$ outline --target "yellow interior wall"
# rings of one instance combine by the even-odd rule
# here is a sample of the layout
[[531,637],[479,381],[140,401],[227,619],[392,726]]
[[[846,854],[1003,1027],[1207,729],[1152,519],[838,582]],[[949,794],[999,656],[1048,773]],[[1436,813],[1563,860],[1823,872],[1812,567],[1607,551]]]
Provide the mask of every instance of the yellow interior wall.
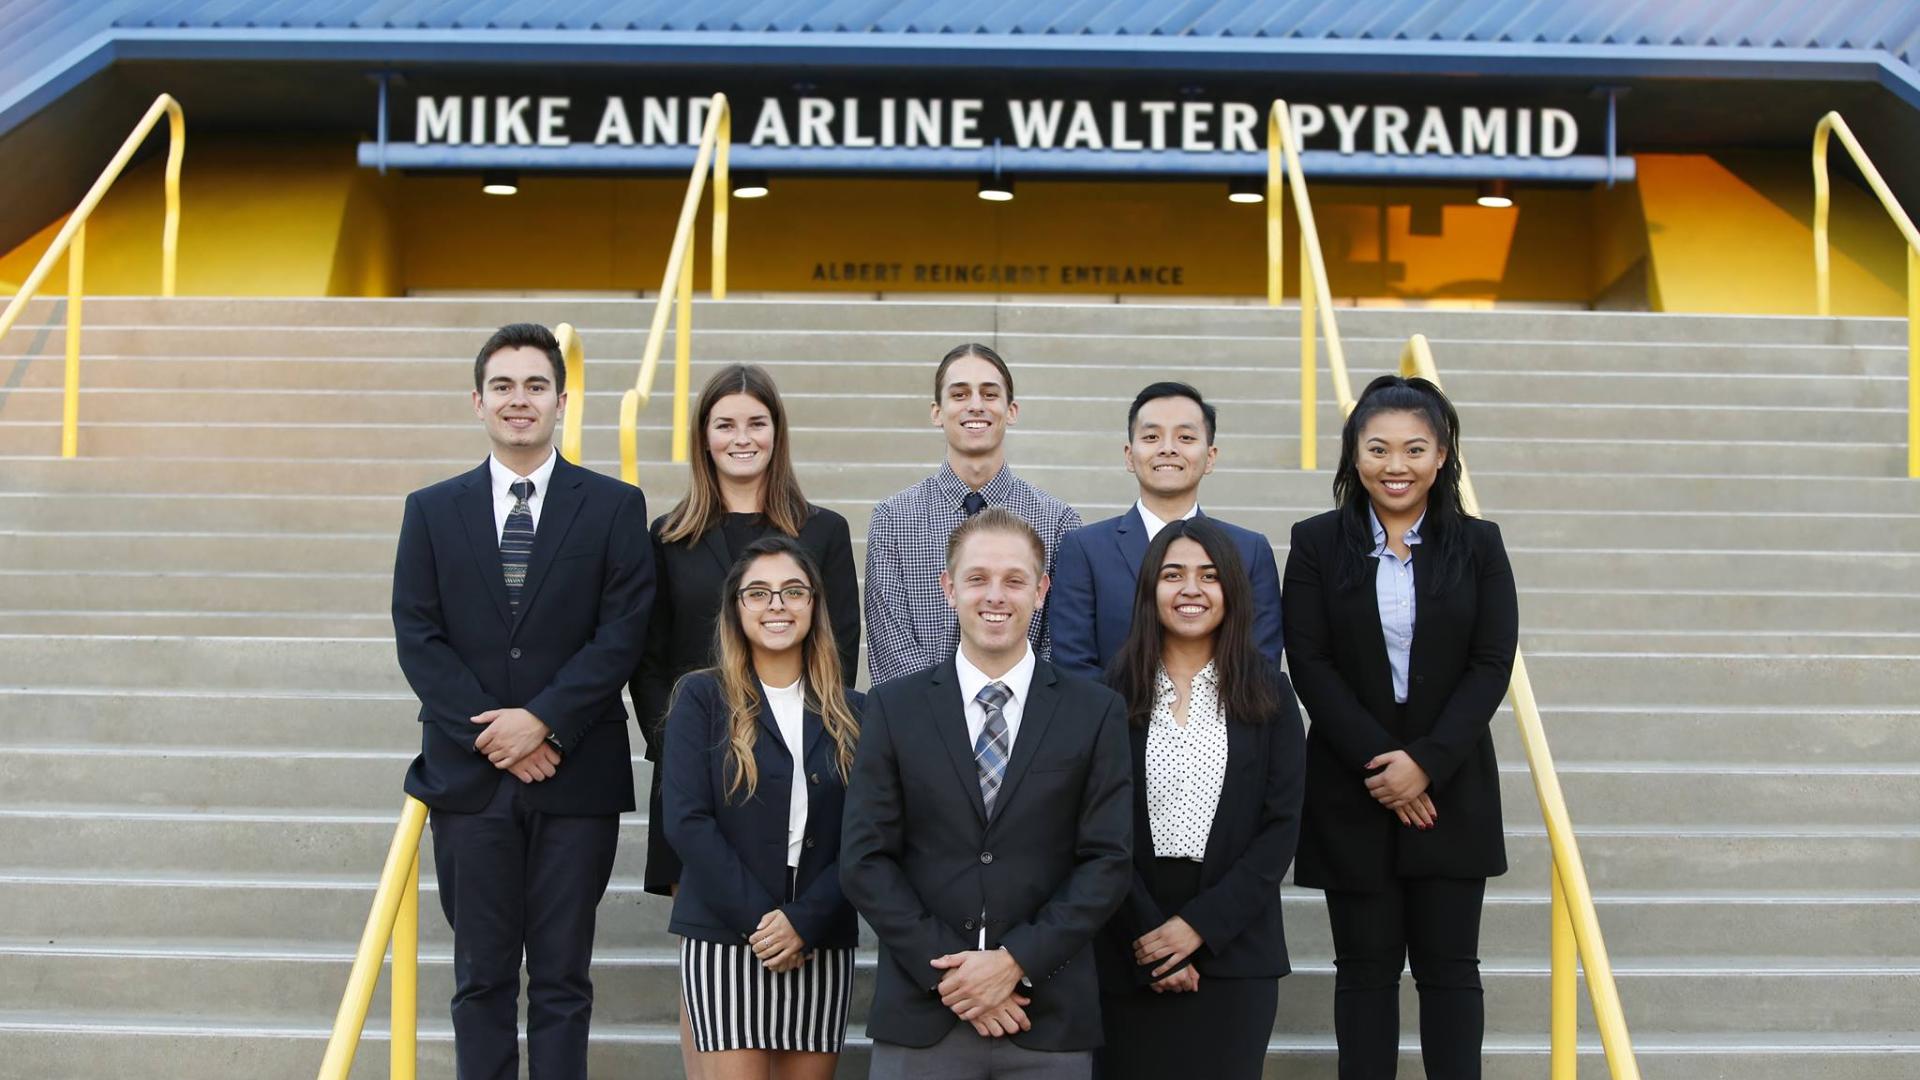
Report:
[[[1810,313],[1814,308],[1810,179],[1806,157],[1786,152],[1718,155],[1639,155],[1638,186],[1661,310],[1730,313]],[[1836,315],[1894,315],[1904,313],[1904,254],[1899,236],[1870,192],[1836,179],[1832,210],[1832,289]]]

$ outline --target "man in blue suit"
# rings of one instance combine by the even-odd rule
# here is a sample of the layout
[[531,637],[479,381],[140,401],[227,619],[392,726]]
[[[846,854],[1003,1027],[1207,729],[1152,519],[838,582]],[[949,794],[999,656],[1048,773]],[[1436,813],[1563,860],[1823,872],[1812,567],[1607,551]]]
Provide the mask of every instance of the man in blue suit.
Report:
[[[1128,471],[1136,476],[1139,495],[1135,505],[1121,515],[1082,527],[1063,537],[1058,552],[1049,609],[1054,665],[1073,674],[1099,679],[1129,633],[1138,574],[1149,544],[1166,522],[1198,515],[1198,488],[1217,460],[1216,411],[1193,386],[1177,382],[1158,382],[1143,388],[1130,406],[1125,460]],[[1253,626],[1258,649],[1277,664],[1282,656],[1281,589],[1272,548],[1264,534],[1212,519],[1234,539],[1249,570],[1253,592]]]

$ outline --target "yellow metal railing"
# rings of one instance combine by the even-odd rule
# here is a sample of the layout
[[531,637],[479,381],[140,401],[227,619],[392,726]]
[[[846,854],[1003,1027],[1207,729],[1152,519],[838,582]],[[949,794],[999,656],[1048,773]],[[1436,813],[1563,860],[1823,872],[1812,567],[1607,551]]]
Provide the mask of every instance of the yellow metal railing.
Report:
[[392,945],[390,1061],[389,1076],[394,1080],[414,1080],[417,1060],[418,912],[419,851],[428,809],[422,802],[408,795],[394,835],[318,1075],[319,1080],[347,1080],[366,1019],[384,955]]
[[710,167],[714,184],[711,289],[713,300],[725,299],[731,129],[730,108],[725,94],[715,93],[710,100],[700,146],[685,195],[635,386],[623,394],[619,420],[620,474],[626,482],[638,485],[637,446],[639,413],[649,401],[670,315],[675,338],[675,374],[671,460],[679,464],[688,461],[691,381],[692,287],[694,275],[694,226]]
[[576,330],[571,324],[563,322],[556,327],[555,335],[562,352],[568,399],[568,405],[562,425],[561,455],[572,464],[580,463],[587,390],[584,369],[584,347]]
[[1920,478],[1920,234],[1840,114],[1830,111],[1817,123],[1813,138],[1812,157],[1814,188],[1814,214],[1813,229],[1817,311],[1820,316],[1832,315],[1829,233],[1828,225],[1831,199],[1828,160],[1829,135],[1836,134],[1907,243],[1906,263],[1909,355],[1907,414],[1908,478]]
[[78,449],[80,350],[85,263],[86,227],[90,217],[150,133],[164,117],[169,123],[169,146],[165,180],[166,207],[161,246],[161,296],[175,296],[180,203],[179,190],[185,143],[185,126],[182,108],[171,95],[161,94],[154,102],[68,219],[0,317],[0,339],[14,326],[27,302],[33,298],[63,254],[68,256],[68,292],[61,450],[62,458],[76,458]]
[[[1582,964],[1613,1080],[1638,1080],[1639,1074],[1592,897],[1523,657],[1517,649],[1509,692],[1545,823],[1552,857],[1550,956],[1550,1074],[1553,1080],[1574,1080],[1577,1060],[1577,970]],[[1282,184],[1289,185],[1300,226],[1302,469],[1316,468],[1316,395],[1315,332],[1316,312],[1327,339],[1328,367],[1336,399],[1344,417],[1357,405],[1333,311],[1325,266],[1286,101],[1275,100],[1269,114],[1267,206],[1268,301],[1277,308],[1283,301]],[[1441,383],[1426,337],[1415,334],[1402,348],[1401,373]],[[1461,481],[1464,510],[1477,516],[1478,503],[1463,459]]]

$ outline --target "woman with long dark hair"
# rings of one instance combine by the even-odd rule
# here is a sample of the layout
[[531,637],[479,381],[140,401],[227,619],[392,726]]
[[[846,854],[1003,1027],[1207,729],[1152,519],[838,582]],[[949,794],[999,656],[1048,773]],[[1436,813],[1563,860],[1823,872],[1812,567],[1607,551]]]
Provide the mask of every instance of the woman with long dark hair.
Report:
[[1497,525],[1468,515],[1461,504],[1459,417],[1439,388],[1427,380],[1382,376],[1368,385],[1346,422],[1333,489],[1337,508],[1296,524],[1285,574],[1283,617],[1288,664],[1308,717],[1306,799],[1295,881],[1325,891],[1336,957],[1335,1020],[1341,1078],[1393,1078],[1398,1062],[1400,973],[1409,963],[1419,992],[1421,1049],[1427,1077],[1441,1080],[1479,1078],[1484,1016],[1477,955],[1486,879],[1506,872],[1498,775],[1489,721],[1507,692],[1517,641],[1517,604],[1513,576]]
[[1208,518],[1168,522],[1148,548],[1136,588],[1131,629],[1108,675],[1126,702],[1132,737],[1135,816],[1134,875],[1128,899],[1110,922],[1097,948],[1105,1039],[1101,1068],[1103,1080],[1170,1077],[1257,1078],[1261,1074],[1275,1015],[1278,979],[1289,972],[1279,889],[1298,840],[1303,764],[1301,720],[1287,676],[1258,650],[1252,626],[1252,585],[1233,539]]
[[818,566],[799,542],[776,535],[746,545],[724,581],[713,668],[688,674],[676,687],[667,722],[663,790],[664,830],[684,863],[669,930],[682,936],[682,999],[692,1046],[682,1048],[703,1080],[824,1080],[832,1076],[846,1030],[858,922],[841,891],[838,863],[842,807],[857,737],[861,694],[843,687],[841,662]]

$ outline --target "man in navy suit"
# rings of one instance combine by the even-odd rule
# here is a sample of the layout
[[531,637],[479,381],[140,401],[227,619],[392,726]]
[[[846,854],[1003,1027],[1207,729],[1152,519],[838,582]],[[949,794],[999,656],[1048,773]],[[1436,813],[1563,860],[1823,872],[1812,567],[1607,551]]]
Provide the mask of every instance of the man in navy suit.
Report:
[[553,335],[542,325],[516,324],[502,328],[483,346],[475,362],[472,404],[493,446],[480,467],[407,496],[393,582],[393,616],[400,667],[421,703],[422,749],[406,776],[405,790],[428,805],[441,904],[453,929],[454,991],[451,1008],[458,1080],[513,1080],[518,1074],[517,1020],[522,955],[528,980],[528,1053],[533,1074],[546,1080],[584,1080],[593,991],[588,975],[596,909],[611,875],[620,813],[636,808],[622,691],[641,655],[655,584],[644,497],[639,489],[566,462],[553,450],[553,430],[566,405],[563,357]]
[[[1139,494],[1135,505],[1122,515],[1087,525],[1063,537],[1058,552],[1049,609],[1054,665],[1073,674],[1099,679],[1129,633],[1137,580],[1148,545],[1166,522],[1199,515],[1198,490],[1217,459],[1216,411],[1193,386],[1177,382],[1157,382],[1144,388],[1131,403],[1124,457],[1128,471],[1136,476]],[[1247,565],[1253,591],[1253,626],[1257,648],[1278,665],[1282,655],[1281,590],[1273,550],[1265,535],[1212,518],[1234,541]]]

